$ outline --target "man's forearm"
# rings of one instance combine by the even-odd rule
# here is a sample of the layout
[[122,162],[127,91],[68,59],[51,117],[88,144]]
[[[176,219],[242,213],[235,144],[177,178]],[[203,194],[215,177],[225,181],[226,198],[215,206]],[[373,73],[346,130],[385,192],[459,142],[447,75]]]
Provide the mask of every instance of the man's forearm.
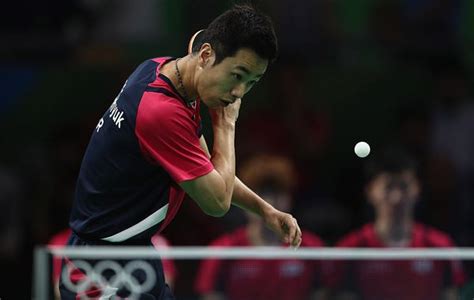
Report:
[[[238,178],[234,174],[234,181],[232,197],[232,204],[237,206],[248,211],[250,211],[258,215],[263,216],[264,212],[273,208],[272,206],[265,201],[249,188]],[[203,149],[208,155],[216,168],[216,163],[220,162],[220,158],[215,157],[216,152],[211,156],[204,137],[201,137],[200,141]],[[223,141],[221,140],[215,139],[213,151],[215,148],[216,142]],[[234,163],[234,169],[235,167],[235,161]]]
[[225,185],[225,199],[231,200],[235,182],[235,161],[234,138],[235,133],[233,125],[227,125],[224,127],[220,127],[214,128],[214,142],[211,160],[215,170],[219,173]]
[[266,214],[274,208],[254,192],[248,187],[239,179],[235,177],[234,191],[232,197],[232,204],[237,206],[248,211],[250,211],[260,216],[264,216],[265,212]]

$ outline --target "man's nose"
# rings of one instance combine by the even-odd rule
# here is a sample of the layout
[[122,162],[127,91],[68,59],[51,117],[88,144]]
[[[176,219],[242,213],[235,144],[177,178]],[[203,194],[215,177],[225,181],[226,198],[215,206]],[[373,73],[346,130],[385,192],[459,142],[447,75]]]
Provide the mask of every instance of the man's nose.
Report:
[[406,195],[405,194],[403,190],[396,188],[390,191],[388,195],[389,202],[392,204],[397,204],[401,202]]
[[233,87],[232,91],[231,89],[231,94],[235,99],[242,98],[244,95],[246,91],[246,88],[244,83],[241,83]]

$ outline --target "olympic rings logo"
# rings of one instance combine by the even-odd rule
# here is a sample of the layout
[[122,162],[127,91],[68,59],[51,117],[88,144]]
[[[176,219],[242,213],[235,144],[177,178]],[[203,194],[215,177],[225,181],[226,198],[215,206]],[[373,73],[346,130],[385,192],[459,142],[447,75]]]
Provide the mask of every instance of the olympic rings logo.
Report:
[[[108,260],[98,262],[93,268],[90,263],[83,260],[76,260],[72,262],[73,266],[66,265],[61,275],[62,281],[65,287],[76,294],[82,294],[88,291],[91,287],[96,286],[101,289],[102,295],[100,299],[108,299],[113,296],[120,289],[125,288],[130,292],[129,299],[134,299],[139,295],[147,292],[153,288],[156,282],[156,275],[152,266],[148,263],[142,260],[130,261],[123,267],[118,263],[114,261]],[[141,282],[132,274],[138,271],[143,271],[145,280]],[[71,280],[73,272],[80,271],[81,275],[78,280]],[[107,278],[103,275],[107,271]]]

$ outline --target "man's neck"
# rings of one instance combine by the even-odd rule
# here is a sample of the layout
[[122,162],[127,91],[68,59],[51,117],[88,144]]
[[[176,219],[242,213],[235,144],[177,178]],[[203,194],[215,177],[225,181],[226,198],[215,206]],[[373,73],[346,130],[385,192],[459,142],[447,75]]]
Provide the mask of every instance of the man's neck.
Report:
[[273,232],[266,228],[263,224],[259,223],[255,223],[249,222],[247,225],[247,236],[251,245],[254,246],[276,246],[281,244],[277,236]]
[[407,218],[403,220],[383,219],[377,220],[374,225],[375,231],[378,236],[383,243],[388,246],[393,247],[401,247],[406,246],[411,242],[412,233],[413,221]]
[[261,246],[265,245],[265,242],[263,238],[260,233],[260,229],[259,225],[250,222],[247,225],[246,232],[247,230],[247,236],[249,241],[252,246]]
[[[188,55],[181,58],[178,58],[177,65],[175,65],[175,69],[176,73],[180,75],[182,81],[181,83],[178,75],[178,86],[181,86],[182,91],[179,91],[185,95],[190,99],[185,99],[191,101],[197,99],[197,92],[194,86],[194,76],[195,74],[194,69],[195,63],[192,56]],[[177,66],[177,71],[176,69]]]
[[177,63],[176,60],[171,61],[163,66],[161,70],[161,73],[169,78],[172,82],[174,86],[184,98],[187,96],[189,101],[195,100],[197,97],[197,92],[194,87],[194,63],[190,55],[179,58]]

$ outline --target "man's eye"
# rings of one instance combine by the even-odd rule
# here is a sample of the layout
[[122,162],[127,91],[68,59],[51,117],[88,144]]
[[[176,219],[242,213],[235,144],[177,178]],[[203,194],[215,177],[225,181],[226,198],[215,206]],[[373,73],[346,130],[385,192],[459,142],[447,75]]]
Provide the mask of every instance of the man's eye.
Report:
[[242,75],[236,73],[232,73],[232,75],[235,79],[240,81],[241,79],[242,81]]

